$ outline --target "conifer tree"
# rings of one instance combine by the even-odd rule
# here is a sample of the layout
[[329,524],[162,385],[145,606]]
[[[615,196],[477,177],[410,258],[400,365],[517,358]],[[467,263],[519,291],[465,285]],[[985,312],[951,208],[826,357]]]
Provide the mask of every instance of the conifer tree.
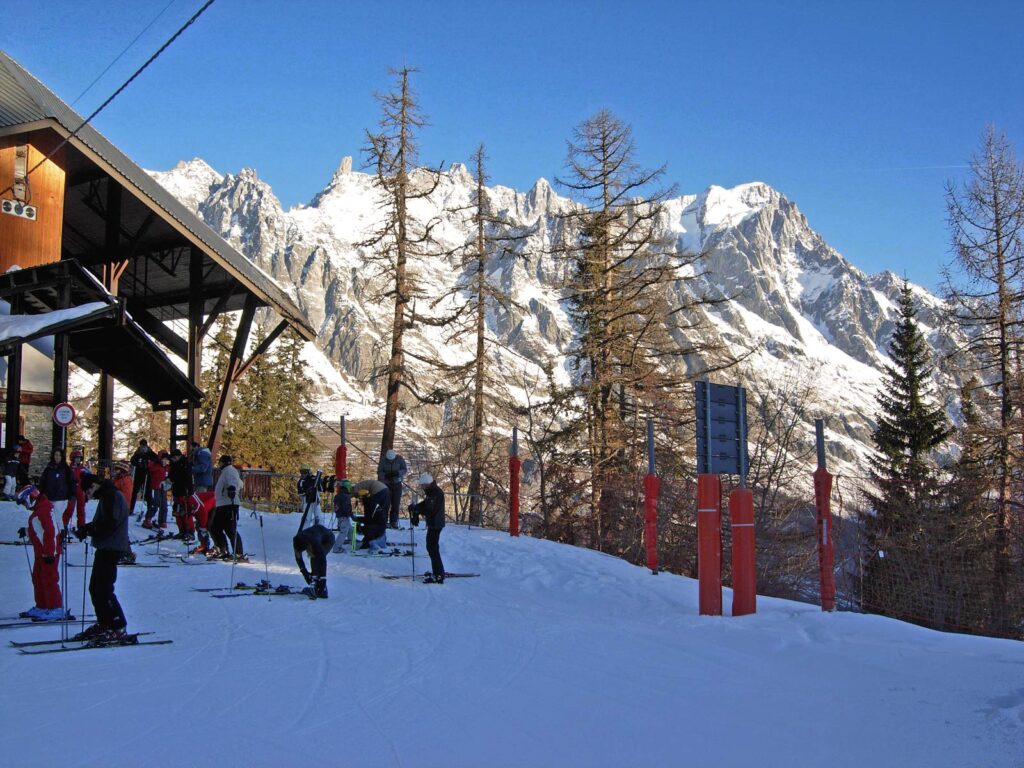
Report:
[[[915,584],[924,564],[921,560],[922,531],[934,525],[941,508],[938,477],[933,457],[934,451],[947,440],[951,433],[943,408],[930,403],[929,390],[932,373],[930,350],[917,322],[917,313],[911,288],[905,282],[899,300],[899,317],[888,350],[892,363],[885,366],[883,380],[877,398],[879,410],[873,438],[875,453],[871,461],[870,474],[876,490],[866,493],[874,512],[864,518],[868,560],[865,566],[862,601],[866,610],[918,620],[927,619],[916,605]],[[926,557],[938,557],[934,549]]]

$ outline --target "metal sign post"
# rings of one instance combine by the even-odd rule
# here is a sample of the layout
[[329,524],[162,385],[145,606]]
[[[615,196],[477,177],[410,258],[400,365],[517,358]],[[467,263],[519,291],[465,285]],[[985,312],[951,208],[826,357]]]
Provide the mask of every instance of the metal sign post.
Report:
[[52,420],[57,426],[61,428],[60,447],[63,452],[66,446],[66,436],[67,428],[73,424],[77,415],[73,406],[69,403],[65,402],[61,402],[54,406],[52,414]]

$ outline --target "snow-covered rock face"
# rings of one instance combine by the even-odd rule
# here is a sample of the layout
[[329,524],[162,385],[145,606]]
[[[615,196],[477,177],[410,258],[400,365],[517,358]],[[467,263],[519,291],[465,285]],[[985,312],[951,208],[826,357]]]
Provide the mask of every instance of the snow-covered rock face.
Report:
[[[723,338],[736,353],[754,350],[741,375],[749,389],[783,375],[817,381],[821,405],[816,414],[830,419],[828,433],[834,459],[850,467],[868,450],[877,390],[894,321],[901,280],[890,272],[870,277],[850,264],[815,232],[794,203],[766,184],[756,182],[729,189],[713,186],[699,194],[669,200],[662,224],[684,250],[703,253],[703,291],[729,300],[707,313],[708,333]],[[352,170],[351,158],[343,159],[328,186],[308,204],[284,211],[270,188],[249,168],[223,177],[198,158],[153,176],[245,255],[281,283],[294,286],[300,306],[319,331],[318,345],[348,383],[344,398],[374,399],[364,381],[387,357],[392,309],[377,300],[378,284],[365,244],[383,220],[372,176]],[[530,233],[516,255],[503,256],[490,276],[513,294],[518,308],[488,313],[489,333],[526,358],[549,361],[565,376],[565,354],[573,333],[559,299],[566,266],[550,254],[565,234],[559,215],[574,206],[541,178],[527,193],[500,186],[488,188],[492,209]],[[445,173],[430,199],[412,202],[411,209],[421,221],[441,217],[434,234],[449,249],[471,237],[472,223],[468,207],[475,185],[469,170],[458,164]],[[452,257],[438,256],[416,260],[415,278],[435,295],[455,283],[459,270]],[[453,361],[469,357],[471,349],[446,344],[432,328],[415,327],[408,338],[409,348]],[[940,299],[916,287],[925,331],[933,345],[946,350],[951,342],[939,329]],[[522,359],[494,351],[498,366],[523,366]],[[954,392],[951,379],[941,372],[939,392]],[[700,370],[699,360],[685,362],[690,372]]]

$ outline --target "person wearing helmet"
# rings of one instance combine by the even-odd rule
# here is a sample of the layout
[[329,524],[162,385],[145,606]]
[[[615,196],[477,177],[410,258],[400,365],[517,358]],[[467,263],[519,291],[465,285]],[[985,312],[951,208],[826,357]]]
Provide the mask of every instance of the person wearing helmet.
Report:
[[109,480],[101,480],[92,474],[83,474],[82,487],[86,497],[98,501],[92,521],[85,526],[76,530],[75,534],[80,540],[90,535],[95,552],[89,589],[96,617],[96,623],[74,637],[75,640],[97,640],[105,642],[116,642],[125,638],[127,623],[124,613],[114,591],[117,575],[118,563],[131,552],[128,535],[128,504],[124,494]]
[[18,490],[16,502],[30,511],[27,526],[19,531],[19,535],[28,535],[34,551],[34,564],[32,570],[35,606],[19,615],[41,621],[62,620],[66,618],[60,586],[58,564],[61,553],[61,544],[52,519],[53,504],[33,485],[27,485]]
[[332,551],[336,553],[343,553],[351,537],[352,529],[351,483],[346,479],[337,480],[336,491],[333,503],[334,513],[336,517],[338,534],[336,545]]
[[400,515],[400,505],[402,493],[402,483],[407,472],[407,465],[405,459],[393,449],[388,449],[379,461],[377,472],[377,479],[388,486],[390,497],[390,503],[388,519],[388,528],[397,529]]
[[371,553],[386,551],[388,547],[386,537],[388,514],[390,503],[388,486],[381,481],[369,479],[354,483],[351,488],[352,494],[362,499],[364,510],[362,521],[363,538],[359,549],[369,549]]
[[85,495],[81,489],[81,477],[86,470],[83,460],[83,456],[81,448],[74,448],[70,456],[70,469],[75,485],[75,490],[63,515],[63,528],[68,530],[72,516],[76,517],[76,527],[81,527],[86,524],[85,509]]
[[411,505],[409,509],[411,520],[415,520],[420,516],[424,516],[427,528],[426,546],[431,562],[432,572],[425,576],[424,583],[431,583],[440,584],[444,582],[445,572],[440,553],[439,545],[440,535],[445,525],[445,501],[444,494],[429,473],[424,472],[419,477],[419,484],[424,494],[424,500]]

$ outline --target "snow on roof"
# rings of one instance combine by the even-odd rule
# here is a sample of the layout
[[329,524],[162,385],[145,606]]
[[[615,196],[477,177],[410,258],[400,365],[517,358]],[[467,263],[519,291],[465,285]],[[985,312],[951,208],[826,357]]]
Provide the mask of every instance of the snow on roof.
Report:
[[96,312],[109,309],[110,305],[104,302],[92,302],[68,309],[59,310],[37,315],[16,315],[0,316],[0,343],[17,338],[24,338],[42,333],[49,327],[68,321],[86,317]]

